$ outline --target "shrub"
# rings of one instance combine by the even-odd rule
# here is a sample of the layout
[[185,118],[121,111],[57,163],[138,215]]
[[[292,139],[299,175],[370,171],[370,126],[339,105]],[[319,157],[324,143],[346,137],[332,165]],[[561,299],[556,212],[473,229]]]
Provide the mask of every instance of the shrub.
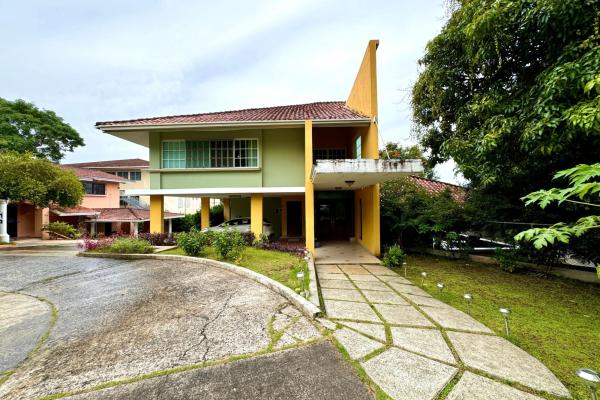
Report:
[[152,253],[154,250],[153,246],[147,241],[142,239],[137,238],[125,237],[118,237],[114,239],[109,245],[104,247],[101,251],[110,253],[129,254],[145,254]]
[[519,257],[518,250],[514,249],[501,249],[499,248],[495,250],[494,258],[498,263],[502,270],[507,272],[512,273],[522,268],[522,267],[518,262]]
[[165,233],[138,233],[138,238],[142,239],[147,241],[154,246],[172,246],[177,244],[176,240],[173,234]]
[[248,246],[252,246],[254,243],[256,238],[254,233],[251,231],[247,231],[242,233],[242,237],[245,245]]
[[54,233],[66,237],[73,239],[79,238],[80,234],[76,228],[69,224],[61,221],[52,222],[44,226],[42,230]]
[[268,249],[270,244],[269,236],[263,233],[262,233],[258,239],[254,240],[253,244],[252,244],[255,248],[262,249]]
[[234,260],[239,258],[245,245],[242,233],[238,231],[226,229],[221,231],[215,232],[213,243],[212,243],[215,249],[220,256],[225,259]]
[[203,232],[199,231],[193,228],[190,232],[182,232],[177,235],[177,243],[180,248],[184,251],[186,255],[193,256],[198,256],[203,250],[206,246],[211,244],[213,233],[209,231]]
[[96,239],[85,237],[79,245],[84,251],[98,251],[106,247],[112,243],[113,238],[108,238]]
[[400,267],[405,259],[405,254],[403,250],[397,245],[393,245],[388,248],[384,255],[383,260],[383,264],[387,267],[393,268],[394,267]]

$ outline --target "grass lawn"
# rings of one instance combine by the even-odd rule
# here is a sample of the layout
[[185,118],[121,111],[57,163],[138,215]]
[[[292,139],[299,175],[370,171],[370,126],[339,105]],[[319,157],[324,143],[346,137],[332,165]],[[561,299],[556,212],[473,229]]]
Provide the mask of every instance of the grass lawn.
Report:
[[[308,269],[305,261],[293,255],[283,252],[278,251],[257,249],[252,247],[246,247],[242,253],[241,259],[237,261],[225,260],[219,257],[213,247],[207,247],[200,257],[229,262],[233,264],[241,266],[266,276],[298,292],[302,290],[302,285],[296,277],[296,273],[302,269],[305,274],[304,289],[308,288],[309,278]],[[185,255],[182,249],[178,248],[162,252],[159,254],[181,255]]]
[[[561,278],[543,278],[530,273],[514,274],[506,273],[493,266],[461,260],[440,259],[430,256],[408,256],[408,279],[421,286],[421,270],[428,273],[424,288],[433,296],[463,311],[468,310],[462,294],[473,293],[472,316],[504,337],[504,322],[497,308],[502,307],[511,308],[511,334],[508,339],[530,353],[549,367],[571,392],[575,399],[589,399],[589,392],[575,375],[576,369],[586,367],[600,372],[600,286]],[[443,282],[446,286],[441,296],[435,286],[437,282]]]

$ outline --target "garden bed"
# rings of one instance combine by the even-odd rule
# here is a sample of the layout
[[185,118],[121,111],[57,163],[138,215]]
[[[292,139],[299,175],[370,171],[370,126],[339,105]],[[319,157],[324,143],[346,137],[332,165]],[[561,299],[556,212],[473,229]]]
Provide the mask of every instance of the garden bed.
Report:
[[[504,322],[498,310],[501,306],[511,308],[511,334],[508,339],[539,359],[552,370],[571,392],[576,399],[588,399],[588,391],[575,374],[576,369],[585,367],[600,370],[600,359],[597,352],[597,345],[600,341],[600,286],[556,277],[542,278],[532,273],[510,274],[494,266],[471,261],[443,259],[434,257],[413,255],[408,257],[408,279],[421,286],[421,271],[428,272],[424,288],[433,296],[463,311],[468,310],[462,294],[473,293],[472,316],[500,334],[504,334]],[[436,282],[444,282],[444,291],[440,294],[436,287]]]

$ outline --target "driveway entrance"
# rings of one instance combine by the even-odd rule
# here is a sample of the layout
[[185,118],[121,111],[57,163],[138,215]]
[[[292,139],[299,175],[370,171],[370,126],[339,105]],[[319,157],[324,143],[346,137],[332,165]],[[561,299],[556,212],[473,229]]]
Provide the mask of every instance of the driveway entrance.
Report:
[[[330,342],[324,339],[317,328],[283,297],[258,283],[225,270],[181,261],[140,260],[132,261],[64,256],[32,256],[16,251],[0,254],[0,399],[26,399],[53,396],[60,397],[85,392],[81,398],[90,399],[122,398],[217,399],[239,398],[246,399],[278,398],[301,399],[323,398],[334,399],[370,399],[371,395],[350,366],[341,357]],[[115,386],[105,391],[99,390],[108,386]]]

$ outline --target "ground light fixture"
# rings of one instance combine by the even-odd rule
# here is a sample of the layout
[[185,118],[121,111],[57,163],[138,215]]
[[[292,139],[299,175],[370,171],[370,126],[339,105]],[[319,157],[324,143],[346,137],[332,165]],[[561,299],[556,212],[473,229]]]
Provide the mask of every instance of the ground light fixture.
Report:
[[405,273],[404,274],[406,279],[407,275],[407,263],[405,262],[403,262],[404,270]]
[[445,286],[444,285],[442,282],[438,282],[436,285],[440,294],[441,294]]
[[302,271],[298,271],[300,272],[297,272],[296,276],[302,289],[301,294],[303,296],[305,295],[304,290],[304,272]]
[[597,389],[600,388],[600,374],[593,370],[585,368],[576,370],[576,375],[585,382],[588,387],[590,391],[591,397],[592,400],[597,400],[596,393]]
[[511,309],[507,308],[500,308],[499,311],[502,315],[504,319],[505,323],[505,328],[506,334],[508,337],[510,333],[509,320],[509,316],[511,313]]
[[427,272],[423,272],[425,271],[421,272],[422,282],[422,286],[424,286],[424,282],[427,276]]
[[473,298],[472,294],[468,293],[465,293],[463,296],[467,303],[467,311],[470,315],[471,313],[471,305]]

